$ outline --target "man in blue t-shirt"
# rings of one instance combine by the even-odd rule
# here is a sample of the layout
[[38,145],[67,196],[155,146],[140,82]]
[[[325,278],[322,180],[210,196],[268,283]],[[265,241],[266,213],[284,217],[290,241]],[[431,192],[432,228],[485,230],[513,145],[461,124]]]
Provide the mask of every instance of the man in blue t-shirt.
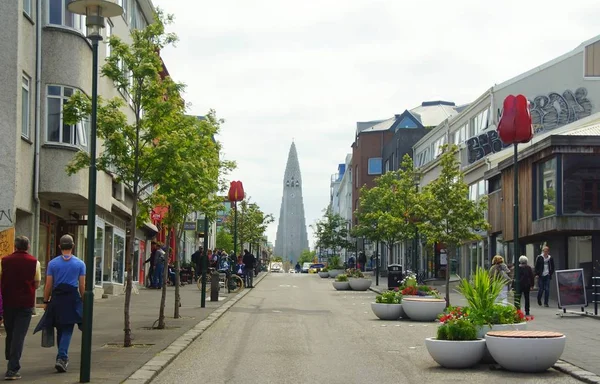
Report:
[[82,300],[85,288],[85,280],[86,268],[85,263],[73,255],[74,241],[70,235],[63,235],[60,240],[61,254],[49,262],[46,273],[46,282],[44,292],[44,304],[53,306],[52,311],[54,320],[54,324],[57,329],[57,343],[58,351],[55,368],[59,372],[66,372],[68,364],[68,351],[75,324],[81,324],[81,312]]

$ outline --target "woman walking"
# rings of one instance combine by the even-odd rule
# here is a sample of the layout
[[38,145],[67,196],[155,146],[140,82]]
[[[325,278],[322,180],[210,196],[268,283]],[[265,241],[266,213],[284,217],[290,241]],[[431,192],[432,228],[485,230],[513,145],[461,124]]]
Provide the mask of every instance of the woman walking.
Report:
[[521,301],[521,296],[524,295],[525,307],[525,314],[530,316],[530,292],[534,285],[534,274],[532,268],[528,264],[528,258],[525,256],[521,256],[519,259],[519,289],[517,293],[519,300],[519,310],[522,306],[520,305]]
[[497,255],[492,258],[492,265],[490,269],[490,277],[495,278],[499,277],[503,279],[506,283],[495,301],[506,305],[508,304],[508,293],[511,282],[510,275],[509,277],[510,270],[504,262],[503,256]]

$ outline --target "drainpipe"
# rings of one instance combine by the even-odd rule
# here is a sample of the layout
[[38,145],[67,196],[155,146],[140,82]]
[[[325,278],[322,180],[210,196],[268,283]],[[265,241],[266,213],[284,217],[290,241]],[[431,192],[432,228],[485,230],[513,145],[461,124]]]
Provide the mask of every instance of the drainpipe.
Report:
[[39,249],[39,236],[40,214],[39,181],[39,175],[40,163],[39,159],[40,155],[41,119],[41,89],[42,85],[41,76],[42,69],[41,68],[42,59],[41,54],[42,26],[42,0],[36,0],[36,68],[35,73],[36,79],[35,102],[35,139],[33,192],[34,210],[32,249],[32,253],[39,257],[38,253]]

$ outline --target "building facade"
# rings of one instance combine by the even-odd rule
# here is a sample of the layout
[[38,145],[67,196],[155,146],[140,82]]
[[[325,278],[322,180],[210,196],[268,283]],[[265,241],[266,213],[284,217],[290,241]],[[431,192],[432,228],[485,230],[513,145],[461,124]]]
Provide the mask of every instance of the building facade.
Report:
[[[0,100],[0,132],[4,138],[0,153],[0,177],[3,181],[3,191],[0,195],[0,231],[13,230],[18,235],[27,235],[32,241],[32,253],[40,260],[43,271],[51,259],[59,253],[58,240],[63,234],[72,234],[76,243],[75,253],[81,258],[85,258],[86,242],[88,179],[87,169],[70,176],[64,170],[77,151],[88,151],[90,125],[88,119],[71,126],[63,123],[62,109],[67,99],[76,91],[91,95],[92,47],[86,37],[85,17],[70,13],[67,9],[68,0],[39,1],[0,1],[0,20],[5,32],[0,43],[0,81],[6,85]],[[95,254],[95,283],[98,290],[110,293],[122,292],[122,286],[125,280],[125,244],[128,236],[135,236],[134,281],[139,280],[143,265],[150,248],[148,240],[157,233],[157,227],[148,222],[134,234],[127,233],[127,224],[131,217],[132,196],[110,173],[98,172]],[[131,29],[143,27],[153,20],[154,11],[150,0],[119,0],[125,11],[124,15],[106,20],[105,37],[116,34],[128,43]],[[121,95],[109,79],[99,76],[98,91],[103,98],[122,97],[127,101],[129,95]],[[99,49],[99,66],[103,65],[110,52],[110,46],[101,42]],[[133,110],[126,108],[127,117],[133,118]]]
[[[497,226],[497,212],[509,212],[509,200],[496,197],[507,179],[492,171],[512,158],[512,150],[501,142],[496,131],[502,112],[502,106],[505,96],[522,94],[528,97],[535,134],[531,143],[519,145],[519,151],[527,151],[539,141],[551,135],[562,135],[593,122],[600,96],[600,85],[597,81],[600,76],[600,60],[597,69],[593,59],[595,50],[600,51],[600,36],[585,42],[570,52],[505,82],[491,87],[458,115],[446,120],[429,133],[414,146],[415,164],[423,174],[422,185],[426,185],[439,175],[438,156],[439,143],[454,143],[460,147],[459,158],[466,182],[469,186],[469,196],[473,201],[489,194],[489,207],[488,220],[493,224],[491,233],[483,233],[480,241],[464,244],[450,254],[457,255],[450,260],[451,272],[467,277],[478,267],[489,268],[492,255],[499,254],[505,256],[510,264],[515,260],[510,242],[512,234],[507,237],[506,227]],[[422,249],[421,267],[432,277],[438,276],[440,269],[439,249]],[[566,245],[551,248],[558,268],[563,269],[569,266]],[[523,252],[532,260],[540,252],[539,243],[523,241]],[[533,182],[531,178],[520,182],[521,194],[529,193],[527,188],[533,188]],[[558,181],[547,179],[548,188],[555,189]],[[532,226],[532,216],[525,216],[529,223],[523,223],[525,229]],[[530,209],[532,202],[528,202],[525,209]],[[546,233],[546,241],[551,241],[550,236]],[[563,243],[568,245],[568,240],[563,239]],[[557,197],[549,197],[553,202]]]

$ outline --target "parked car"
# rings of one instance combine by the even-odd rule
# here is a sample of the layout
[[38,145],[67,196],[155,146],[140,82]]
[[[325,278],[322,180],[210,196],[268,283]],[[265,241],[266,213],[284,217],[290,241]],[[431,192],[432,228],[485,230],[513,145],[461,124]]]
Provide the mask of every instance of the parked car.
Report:
[[310,268],[312,264],[313,263],[308,262],[304,262],[302,266],[301,273],[308,273]]
[[321,271],[321,269],[325,268],[325,265],[320,263],[316,264],[312,264],[309,269],[309,273],[317,273]]
[[283,272],[283,266],[281,262],[272,262],[270,266],[270,271],[274,273],[278,273]]

